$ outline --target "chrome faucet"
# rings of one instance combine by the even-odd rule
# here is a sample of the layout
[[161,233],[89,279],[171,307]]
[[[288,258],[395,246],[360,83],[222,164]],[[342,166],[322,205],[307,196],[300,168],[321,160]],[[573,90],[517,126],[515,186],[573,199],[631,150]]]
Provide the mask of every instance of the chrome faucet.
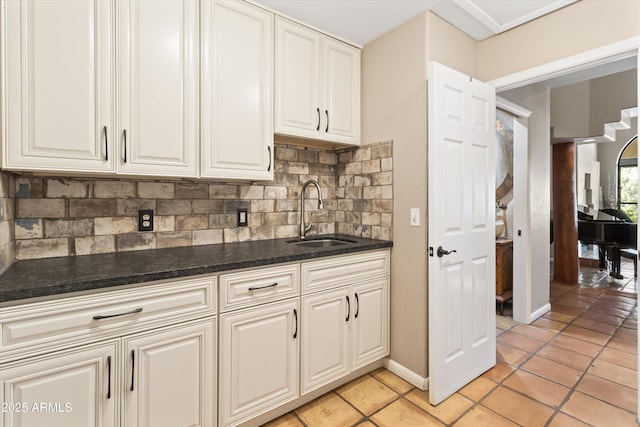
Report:
[[309,224],[305,226],[304,212],[305,214],[305,196],[304,196],[306,188],[310,185],[314,185],[317,189],[318,195],[318,209],[322,209],[323,207],[322,192],[319,183],[315,180],[307,180],[303,185],[300,194],[300,233],[300,238],[303,239],[305,238],[305,234],[311,229],[312,225],[311,219],[309,220]]

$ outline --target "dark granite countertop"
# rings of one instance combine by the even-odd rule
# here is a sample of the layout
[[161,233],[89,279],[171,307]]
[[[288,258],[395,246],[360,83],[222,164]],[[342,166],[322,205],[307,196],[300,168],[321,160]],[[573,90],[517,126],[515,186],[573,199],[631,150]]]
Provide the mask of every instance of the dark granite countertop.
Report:
[[367,239],[350,236],[331,236],[351,240],[355,243],[337,246],[314,248],[303,247],[288,243],[291,239],[279,239],[138,251],[17,261],[11,265],[7,271],[0,276],[0,303],[17,303],[24,299],[51,296],[72,292],[99,289],[122,285],[166,279],[302,260],[392,247],[392,241]]

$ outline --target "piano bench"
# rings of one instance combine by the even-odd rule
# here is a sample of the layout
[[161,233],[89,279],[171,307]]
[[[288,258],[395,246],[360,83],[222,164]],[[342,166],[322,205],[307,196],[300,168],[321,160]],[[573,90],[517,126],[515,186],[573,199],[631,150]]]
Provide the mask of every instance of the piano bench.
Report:
[[621,249],[620,252],[620,256],[625,258],[632,259],[634,264],[634,277],[637,277],[637,266],[638,254],[637,249],[628,248],[626,249]]

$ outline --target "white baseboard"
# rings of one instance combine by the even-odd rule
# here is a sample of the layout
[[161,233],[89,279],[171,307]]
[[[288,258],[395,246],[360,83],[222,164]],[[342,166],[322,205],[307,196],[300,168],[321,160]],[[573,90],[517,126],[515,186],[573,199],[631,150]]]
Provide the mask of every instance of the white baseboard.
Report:
[[543,306],[537,310],[531,313],[530,323],[534,322],[536,320],[551,310],[551,306],[549,302],[547,304]]
[[401,378],[423,391],[428,390],[428,378],[425,378],[407,368],[400,364],[388,358],[385,358],[383,364],[384,362],[384,367]]

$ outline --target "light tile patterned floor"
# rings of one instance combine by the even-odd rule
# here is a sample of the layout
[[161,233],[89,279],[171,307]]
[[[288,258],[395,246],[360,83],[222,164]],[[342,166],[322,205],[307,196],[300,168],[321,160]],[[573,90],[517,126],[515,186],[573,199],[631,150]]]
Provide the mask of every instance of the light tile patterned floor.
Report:
[[530,325],[521,325],[499,315],[497,323],[497,365],[436,407],[428,404],[428,393],[415,388],[387,370],[381,369],[359,378],[269,423],[268,427],[297,427],[378,426],[382,427],[439,426],[553,426],[636,426],[637,384],[637,304],[636,294],[637,280],[622,284],[601,275],[598,270],[584,269],[579,286],[551,283],[551,311]]

